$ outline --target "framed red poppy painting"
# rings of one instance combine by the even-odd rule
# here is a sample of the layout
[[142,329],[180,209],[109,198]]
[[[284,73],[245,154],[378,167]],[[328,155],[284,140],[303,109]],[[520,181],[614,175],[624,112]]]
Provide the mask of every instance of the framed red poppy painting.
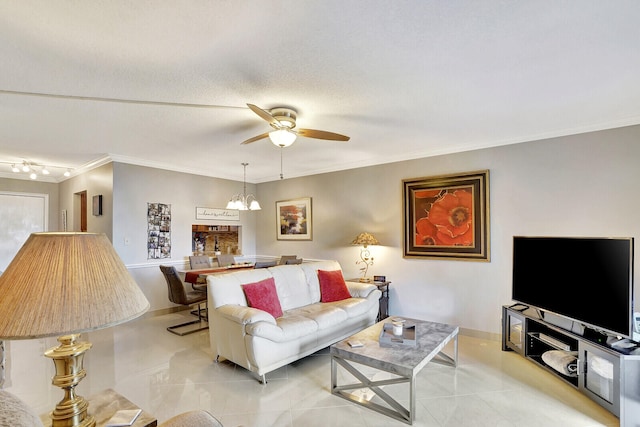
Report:
[[457,174],[409,179],[403,180],[404,234],[404,257],[484,261],[490,261],[489,226],[489,170]]

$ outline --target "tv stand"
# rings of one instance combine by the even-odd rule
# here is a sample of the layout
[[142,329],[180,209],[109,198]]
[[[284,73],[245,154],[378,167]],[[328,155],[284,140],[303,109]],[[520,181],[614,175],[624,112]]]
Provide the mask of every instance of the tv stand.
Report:
[[[566,382],[620,418],[620,427],[636,426],[637,416],[640,412],[640,345],[630,340],[612,340],[603,339],[601,333],[594,334],[587,331],[582,335],[562,328],[545,321],[536,310],[528,308],[521,311],[518,307],[502,306],[502,351],[514,351]],[[562,360],[571,365],[572,370],[562,370],[553,363],[547,363],[552,355],[558,354],[567,356]],[[566,371],[573,372],[567,376]],[[548,353],[553,350],[557,352]]]

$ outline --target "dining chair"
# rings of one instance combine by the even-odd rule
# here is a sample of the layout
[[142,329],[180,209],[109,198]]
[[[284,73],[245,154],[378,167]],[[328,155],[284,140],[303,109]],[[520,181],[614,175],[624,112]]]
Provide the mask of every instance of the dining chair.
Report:
[[[199,319],[168,327],[167,328],[168,331],[177,335],[182,336],[204,330],[209,328],[207,320],[207,293],[195,290],[187,290],[176,270],[174,266],[167,266],[159,265],[167,284],[169,300],[173,303],[187,306],[191,306],[197,303],[198,309],[191,313],[196,315]],[[190,325],[198,324],[202,325],[198,328],[182,332],[176,330],[178,329]],[[201,308],[204,303],[205,309]]]
[[274,259],[273,261],[259,261],[255,262],[254,267],[254,269],[265,268],[272,267],[277,265],[277,263]]
[[212,266],[209,256],[189,256],[190,266],[191,269],[202,269],[211,268]]
[[280,265],[286,265],[288,260],[293,260],[297,259],[297,255],[283,255],[280,257],[279,264]]
[[227,254],[223,254],[219,255],[216,255],[217,260],[220,267],[223,267],[231,265],[235,263],[235,258],[233,255]]
[[[190,266],[191,269],[202,269],[211,268],[212,264],[209,256],[189,256]],[[194,290],[205,291],[206,289],[206,279],[199,277],[193,285]]]

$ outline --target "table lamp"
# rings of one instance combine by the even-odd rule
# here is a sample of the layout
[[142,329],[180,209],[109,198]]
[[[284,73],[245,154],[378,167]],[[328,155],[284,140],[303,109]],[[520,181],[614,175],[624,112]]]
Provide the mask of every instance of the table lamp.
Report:
[[362,232],[350,243],[353,245],[361,245],[362,247],[360,253],[360,260],[355,262],[358,264],[364,264],[364,267],[360,268],[363,273],[363,277],[359,280],[362,282],[372,282],[371,278],[367,276],[369,266],[373,264],[374,258],[372,257],[368,248],[368,245],[379,245],[378,240],[371,234],[367,232]]
[[59,346],[46,351],[45,356],[53,360],[55,368],[52,384],[64,389],[64,397],[56,406],[51,415],[53,427],[95,426],[95,419],[87,413],[88,401],[75,393],[75,388],[86,375],[83,365],[84,353],[91,348],[92,343],[79,341],[81,333],[114,326],[135,319],[149,309],[149,303],[119,257],[106,235],[93,233],[56,232],[52,233],[32,233],[0,278],[0,339],[11,340],[58,336]]

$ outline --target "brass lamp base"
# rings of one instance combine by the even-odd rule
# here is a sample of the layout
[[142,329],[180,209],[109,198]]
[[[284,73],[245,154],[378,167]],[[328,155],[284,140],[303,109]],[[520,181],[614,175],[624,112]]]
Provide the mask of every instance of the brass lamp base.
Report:
[[83,397],[75,394],[75,388],[86,375],[83,365],[84,353],[92,347],[92,343],[84,342],[77,342],[81,334],[72,334],[59,337],[60,346],[46,350],[45,356],[52,359],[55,365],[56,373],[52,379],[52,384],[63,389],[65,393],[64,398],[57,404],[55,410],[50,414],[52,421],[52,427],[94,427],[96,423],[94,418],[87,413],[88,403]]
[[367,283],[371,283],[373,281],[371,277],[363,277],[359,279],[360,282]]

